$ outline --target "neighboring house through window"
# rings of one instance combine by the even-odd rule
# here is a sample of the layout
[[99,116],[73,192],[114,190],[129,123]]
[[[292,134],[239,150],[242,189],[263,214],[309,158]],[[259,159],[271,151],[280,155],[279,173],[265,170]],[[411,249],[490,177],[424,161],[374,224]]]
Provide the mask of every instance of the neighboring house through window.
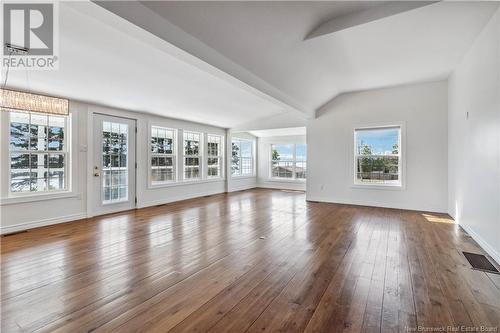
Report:
[[304,144],[271,144],[271,178],[294,179],[306,179],[307,169],[307,146]]

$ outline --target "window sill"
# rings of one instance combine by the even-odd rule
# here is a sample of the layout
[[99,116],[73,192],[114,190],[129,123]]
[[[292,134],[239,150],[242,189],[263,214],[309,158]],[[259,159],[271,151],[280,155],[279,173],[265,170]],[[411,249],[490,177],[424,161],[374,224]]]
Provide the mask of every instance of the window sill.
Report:
[[156,185],[150,184],[148,185],[148,189],[152,190],[161,188],[165,188],[181,186],[190,185],[209,183],[221,182],[225,181],[225,178],[213,178],[211,179],[191,180],[187,180],[168,183],[162,184],[154,184]]
[[0,199],[0,204],[1,206],[14,204],[18,204],[32,202],[61,199],[74,198],[80,196],[74,192],[58,192],[56,193],[30,194],[13,196]]
[[401,184],[394,185],[390,184],[364,184],[356,183],[352,185],[351,184],[351,188],[356,189],[364,189],[383,190],[387,190],[400,191],[405,190],[405,187]]

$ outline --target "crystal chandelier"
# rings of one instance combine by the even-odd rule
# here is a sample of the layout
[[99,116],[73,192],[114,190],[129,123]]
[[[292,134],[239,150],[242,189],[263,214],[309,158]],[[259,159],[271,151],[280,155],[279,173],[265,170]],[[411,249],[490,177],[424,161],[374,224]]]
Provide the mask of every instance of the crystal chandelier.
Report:
[[5,111],[17,110],[18,111],[26,111],[58,115],[69,115],[69,101],[65,99],[36,94],[4,89],[0,89],[0,108]]

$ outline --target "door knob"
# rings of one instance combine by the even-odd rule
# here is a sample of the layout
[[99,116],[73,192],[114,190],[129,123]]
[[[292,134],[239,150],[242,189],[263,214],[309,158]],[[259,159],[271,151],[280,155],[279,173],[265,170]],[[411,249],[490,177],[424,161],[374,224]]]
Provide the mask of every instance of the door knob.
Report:
[[100,175],[100,173],[99,172],[95,172],[94,175],[94,177],[99,177]]

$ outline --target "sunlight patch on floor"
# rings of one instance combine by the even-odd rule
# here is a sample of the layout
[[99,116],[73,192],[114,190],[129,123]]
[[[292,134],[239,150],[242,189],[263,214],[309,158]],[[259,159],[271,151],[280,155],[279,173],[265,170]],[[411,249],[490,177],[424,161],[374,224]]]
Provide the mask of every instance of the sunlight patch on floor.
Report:
[[431,222],[442,223],[455,224],[455,221],[452,219],[453,218],[436,215],[425,213],[421,215],[428,221]]

